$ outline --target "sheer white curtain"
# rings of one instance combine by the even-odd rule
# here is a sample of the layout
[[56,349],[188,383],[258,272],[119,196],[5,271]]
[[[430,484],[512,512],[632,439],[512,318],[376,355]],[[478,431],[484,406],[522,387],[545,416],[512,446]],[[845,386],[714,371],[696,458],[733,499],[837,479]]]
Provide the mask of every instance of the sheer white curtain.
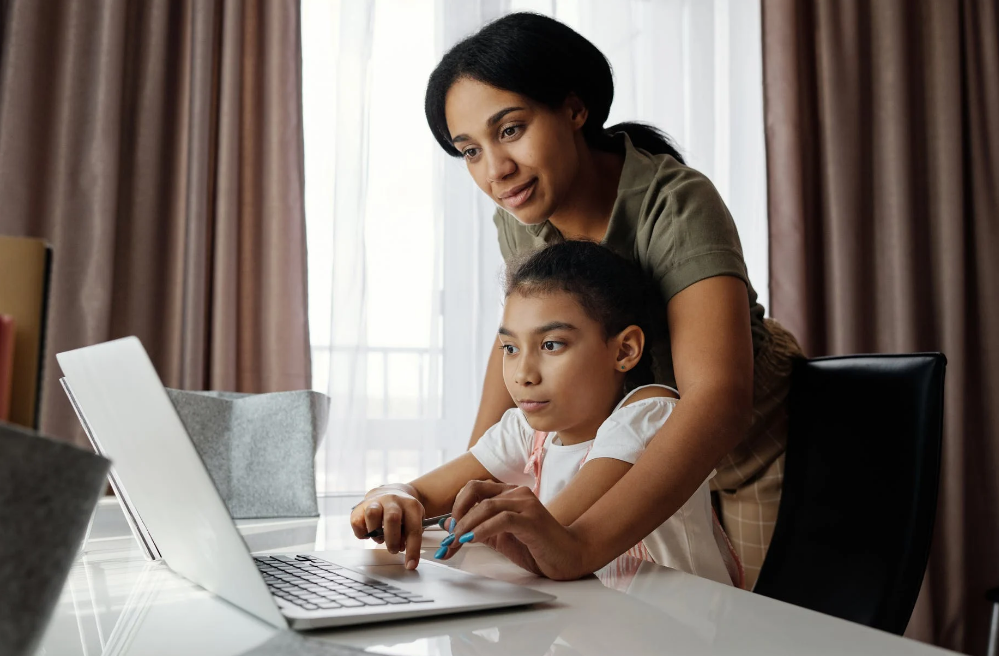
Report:
[[566,0],[539,2],[504,0],[303,0],[303,39],[310,322],[316,388],[333,396],[330,427],[316,463],[320,492],[359,491],[387,481],[407,480],[464,451],[477,407],[485,365],[499,318],[501,261],[491,220],[493,205],[473,184],[461,161],[448,158],[434,142],[424,120],[423,95],[427,78],[446,49],[485,23],[510,11],[529,10],[556,17],[592,40],[612,62],[617,89],[608,124],[636,119],[660,126],[677,140],[690,163],[713,179],[737,218],[751,277],[766,302],[767,255],[765,165],[762,113],[762,81],[759,4],[752,0]]

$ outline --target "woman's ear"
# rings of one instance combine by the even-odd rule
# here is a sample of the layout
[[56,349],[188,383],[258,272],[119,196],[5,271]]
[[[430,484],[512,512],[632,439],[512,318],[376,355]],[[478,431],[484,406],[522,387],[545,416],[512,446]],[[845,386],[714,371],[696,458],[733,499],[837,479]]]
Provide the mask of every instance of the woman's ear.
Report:
[[640,360],[645,346],[645,336],[641,328],[635,325],[631,325],[622,330],[614,339],[617,352],[615,363],[616,370],[620,372],[627,372],[636,366]]
[[566,99],[564,106],[568,113],[569,118],[572,124],[575,129],[581,129],[585,123],[588,117],[588,110],[582,100],[575,93],[570,93]]

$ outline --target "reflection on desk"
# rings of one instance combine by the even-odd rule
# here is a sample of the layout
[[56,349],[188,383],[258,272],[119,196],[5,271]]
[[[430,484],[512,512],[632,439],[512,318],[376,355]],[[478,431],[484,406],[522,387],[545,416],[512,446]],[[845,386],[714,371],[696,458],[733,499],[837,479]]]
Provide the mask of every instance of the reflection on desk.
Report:
[[[337,644],[363,649],[366,653],[432,656],[538,656],[556,654],[841,654],[845,652],[892,654],[941,654],[949,652],[808,611],[656,565],[631,559],[579,581],[557,582],[536,578],[480,544],[464,548],[447,565],[474,573],[532,587],[559,597],[556,602],[531,608],[460,614],[301,634],[277,630],[172,573],[163,563],[147,563],[130,537],[97,527],[71,574],[39,654],[60,656],[181,654],[252,655],[296,653],[335,656],[346,653]],[[346,519],[356,497],[321,498],[321,518],[305,520],[255,520],[238,523],[251,549],[274,552],[376,547],[354,539]],[[425,534],[423,556],[430,559],[444,533],[435,529]],[[107,526],[115,526],[114,505],[103,505]]]

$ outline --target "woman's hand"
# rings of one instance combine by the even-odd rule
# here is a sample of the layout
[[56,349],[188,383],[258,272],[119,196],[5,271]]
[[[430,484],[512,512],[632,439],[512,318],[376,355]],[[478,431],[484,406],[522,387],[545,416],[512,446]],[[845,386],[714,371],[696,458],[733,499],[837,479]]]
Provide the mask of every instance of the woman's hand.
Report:
[[589,573],[583,562],[584,549],[568,527],[563,527],[528,488],[487,481],[471,481],[458,493],[452,512],[448,549],[442,558],[449,558],[467,542],[484,543],[506,556],[516,564],[532,572],[556,580],[572,580]]
[[365,539],[370,532],[382,527],[385,538],[374,538],[379,544],[383,542],[389,552],[395,554],[405,550],[407,569],[415,569],[419,562],[423,531],[422,524],[425,515],[424,506],[415,496],[399,487],[376,488],[368,493],[363,501],[352,510],[350,517],[350,523],[355,536],[360,539]]

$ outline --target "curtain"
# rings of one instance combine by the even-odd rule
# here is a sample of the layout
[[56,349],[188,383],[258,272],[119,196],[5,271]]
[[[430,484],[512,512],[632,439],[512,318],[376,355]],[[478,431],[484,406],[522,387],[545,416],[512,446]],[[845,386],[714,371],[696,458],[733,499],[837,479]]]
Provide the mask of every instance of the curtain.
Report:
[[45,365],[41,428],[47,433],[86,443],[60,385],[55,353],[133,334],[141,339],[166,385],[194,389],[221,389],[254,392],[309,387],[311,376],[308,343],[299,5],[294,1],[111,0],[100,2],[10,0],[0,4],[0,195],[4,200],[0,233],[41,237],[50,241],[54,252]]
[[923,588],[906,635],[961,651],[984,654],[990,609],[983,592],[999,583],[999,478],[999,304],[999,221],[999,17],[995,0],[934,1],[850,0],[834,3],[793,0],[763,0],[763,25],[773,313],[797,335],[809,355],[873,352],[942,351],[947,357],[943,464],[934,543]]
[[333,2],[303,1],[304,78],[310,302],[315,387],[333,397],[330,428],[319,457],[319,489],[328,492],[365,490],[384,482],[408,480],[465,451],[479,401],[486,363],[500,317],[502,264],[492,220],[494,206],[474,184],[461,161],[447,157],[433,140],[425,121],[423,103],[426,80],[446,50],[490,21],[512,11],[531,10],[558,18],[592,40],[611,61],[617,86],[608,125],[627,120],[651,122],[674,136],[691,163],[714,180],[737,218],[751,273],[766,303],[767,244],[760,19],[759,5],[721,0],[564,0],[540,2],[509,0],[373,0]]

